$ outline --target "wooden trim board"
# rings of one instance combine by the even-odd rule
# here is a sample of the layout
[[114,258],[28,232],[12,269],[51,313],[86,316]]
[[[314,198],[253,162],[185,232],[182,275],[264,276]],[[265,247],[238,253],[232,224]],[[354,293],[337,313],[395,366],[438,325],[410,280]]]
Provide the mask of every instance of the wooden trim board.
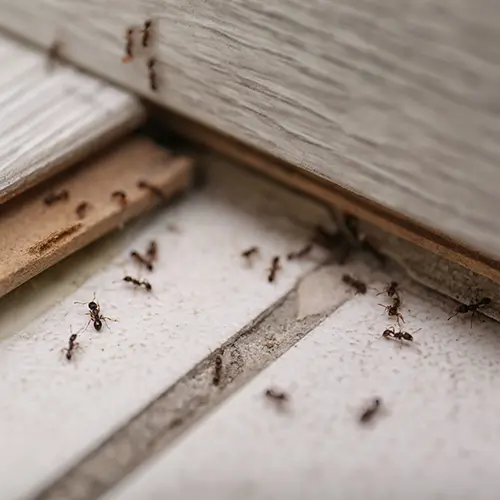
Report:
[[[62,259],[131,219],[188,187],[191,183],[192,169],[192,160],[182,156],[175,157],[146,138],[128,138],[78,168],[71,169],[50,182],[50,186],[41,185],[1,206],[0,211],[0,297]],[[50,193],[56,193],[67,189],[70,198],[47,207],[43,198]],[[139,188],[137,184],[140,180],[144,180],[161,190],[163,199],[148,190]],[[126,193],[126,205],[110,195],[118,189]],[[83,202],[89,203],[82,219],[76,214],[76,208]]]
[[0,59],[4,70],[0,77],[0,204],[48,177],[85,158],[90,154],[138,126],[145,118],[144,108],[137,97],[57,61],[49,64],[48,56],[0,35]]
[[[500,258],[500,200],[497,187],[500,183],[500,161],[498,89],[500,78],[500,3],[489,0],[446,2],[435,0],[392,1],[380,0],[232,0],[195,0],[189,3],[170,0],[117,0],[113,2],[26,0],[5,0],[0,3],[0,26],[47,49],[58,40],[65,59],[154,101],[290,163],[299,166],[495,258]],[[125,34],[128,27],[137,28],[134,42],[135,58],[127,64],[122,63],[126,45]],[[149,48],[141,48],[141,29],[146,19],[153,19]],[[147,60],[154,55],[157,91],[151,90]]]
[[331,206],[353,215],[386,231],[460,265],[500,284],[500,262],[455,241],[436,231],[422,225],[417,224],[411,219],[330,182],[325,181],[281,160],[257,150],[178,114],[156,109],[151,111],[159,125],[218,152],[238,162]]

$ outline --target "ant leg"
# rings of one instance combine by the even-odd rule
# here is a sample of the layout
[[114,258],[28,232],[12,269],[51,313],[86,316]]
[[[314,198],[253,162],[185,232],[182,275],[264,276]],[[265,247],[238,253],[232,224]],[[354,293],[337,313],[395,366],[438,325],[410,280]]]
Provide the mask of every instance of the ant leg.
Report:
[[458,312],[456,312],[448,318],[448,321],[454,317],[458,315]]
[[[78,301],[74,301],[74,304],[88,305],[89,302],[87,301],[82,302]],[[91,302],[95,302],[95,299],[96,295],[94,291],[93,297]]]
[[389,308],[391,307],[384,304],[379,304],[381,303],[377,304],[385,309],[386,312]]
[[112,318],[108,317],[100,316],[100,318],[105,324],[108,329],[108,330],[112,331],[111,330],[107,322],[108,321],[116,322],[119,320]]
[[77,331],[77,333],[78,335],[86,331],[88,327],[92,320],[92,318],[89,318],[89,319],[85,327],[80,329],[80,330]]

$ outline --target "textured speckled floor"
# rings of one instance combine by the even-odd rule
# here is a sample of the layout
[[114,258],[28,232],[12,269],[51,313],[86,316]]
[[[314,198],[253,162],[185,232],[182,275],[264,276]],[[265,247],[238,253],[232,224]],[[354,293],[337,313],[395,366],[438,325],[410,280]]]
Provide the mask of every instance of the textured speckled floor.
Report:
[[[32,498],[91,499],[103,494],[110,500],[181,498],[327,498],[335,494],[342,498],[493,498],[499,486],[495,466],[500,457],[495,444],[500,432],[496,408],[500,339],[496,322],[446,321],[455,304],[402,279],[403,312],[408,330],[415,333],[415,344],[409,347],[379,338],[390,322],[379,305],[385,298],[375,295],[393,275],[392,270],[380,271],[372,260],[356,259],[343,268],[325,263],[326,255],[318,249],[305,261],[285,262],[275,284],[267,283],[267,270],[274,254],[283,256],[308,242],[313,224],[325,221],[326,215],[319,207],[240,169],[213,163],[208,186],[116,238],[113,255],[107,251],[105,260],[95,267],[95,248],[88,258],[96,272],[82,285],[50,287],[50,273],[61,283],[74,280],[71,271],[47,273],[40,288],[22,291],[0,302],[0,324],[5,326],[0,347],[0,481],[3,499]],[[79,336],[82,349],[71,364],[60,353],[70,334],[86,324],[85,306],[73,302],[91,300],[95,292],[104,314],[117,319],[98,333],[89,328]],[[138,272],[126,257],[131,249],[143,249],[153,237],[159,242],[160,256],[155,273]],[[379,395],[385,403],[379,419],[366,429],[359,426],[356,416],[368,399]],[[288,410],[280,413],[262,394],[268,386],[286,390],[291,398]],[[340,280],[344,271],[365,279],[370,286],[367,296],[357,296]],[[154,289],[152,294],[130,289],[120,279],[127,273],[149,278]],[[214,389],[212,352],[223,344],[223,383]],[[242,261],[240,251],[257,244],[262,254],[249,269]],[[51,289],[53,298],[44,313],[35,319],[29,310]],[[75,269],[85,268],[85,255],[74,256]]]

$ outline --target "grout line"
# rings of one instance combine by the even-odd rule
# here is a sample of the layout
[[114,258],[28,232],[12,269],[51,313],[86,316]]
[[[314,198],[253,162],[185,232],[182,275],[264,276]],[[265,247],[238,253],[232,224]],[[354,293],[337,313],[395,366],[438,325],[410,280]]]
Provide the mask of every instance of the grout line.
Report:
[[[33,497],[33,500],[91,500],[99,498],[144,462],[171,444],[179,436],[214,409],[298,342],[349,299],[337,302],[328,311],[297,320],[298,285],[258,316],[220,347],[205,358],[107,439],[90,452],[64,474]],[[220,382],[216,388],[213,383],[215,360],[220,355],[223,361]]]

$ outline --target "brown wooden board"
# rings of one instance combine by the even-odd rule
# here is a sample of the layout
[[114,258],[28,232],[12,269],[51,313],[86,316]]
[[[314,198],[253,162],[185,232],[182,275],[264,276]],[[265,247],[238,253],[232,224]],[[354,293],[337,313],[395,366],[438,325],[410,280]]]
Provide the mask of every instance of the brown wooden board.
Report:
[[[190,184],[192,171],[192,159],[182,156],[174,156],[148,139],[136,137],[122,141],[99,156],[30,191],[0,207],[0,297],[62,259],[131,219],[183,190]],[[45,196],[67,190],[69,199],[56,202],[49,206],[44,202]],[[150,190],[138,187],[139,181],[145,181],[162,191],[155,194]],[[126,193],[126,204],[111,194],[119,190]],[[84,202],[88,204],[87,209],[78,216],[77,207]]]

